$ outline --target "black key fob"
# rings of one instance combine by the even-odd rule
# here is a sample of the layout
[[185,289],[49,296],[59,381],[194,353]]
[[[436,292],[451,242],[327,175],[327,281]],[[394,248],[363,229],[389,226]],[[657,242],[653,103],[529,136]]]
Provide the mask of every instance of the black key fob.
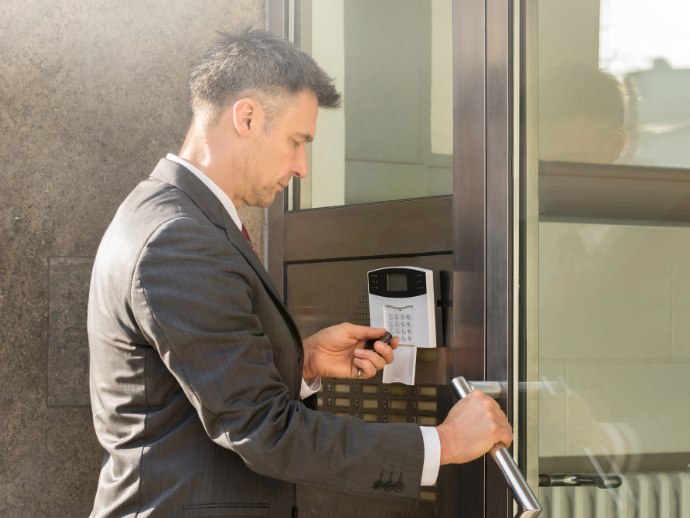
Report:
[[374,350],[374,343],[377,341],[381,341],[389,345],[393,337],[387,330],[386,333],[382,336],[376,339],[368,340],[365,344],[364,349],[373,350]]

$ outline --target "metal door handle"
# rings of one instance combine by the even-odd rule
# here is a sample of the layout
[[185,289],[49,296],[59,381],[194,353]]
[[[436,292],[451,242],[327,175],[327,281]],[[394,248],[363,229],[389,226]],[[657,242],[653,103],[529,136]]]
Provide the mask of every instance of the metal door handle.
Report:
[[[501,443],[497,443],[489,452],[501,471],[506,481],[512,492],[514,498],[521,510],[517,513],[516,518],[525,518],[538,516],[542,512],[542,507],[508,450]],[[460,376],[452,379],[452,386],[457,396],[461,399],[465,397],[474,390],[473,385],[467,381],[464,377]]]
[[617,475],[604,475],[594,474],[572,473],[557,473],[553,474],[539,474],[539,485],[543,487],[568,486],[568,487],[579,486],[595,486],[601,489],[617,488],[622,485],[622,477]]

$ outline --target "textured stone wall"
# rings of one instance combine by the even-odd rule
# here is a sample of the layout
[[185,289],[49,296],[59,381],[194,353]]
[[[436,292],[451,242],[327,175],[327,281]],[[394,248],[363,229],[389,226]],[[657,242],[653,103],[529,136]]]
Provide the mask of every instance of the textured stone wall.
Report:
[[[184,102],[184,82],[190,67],[218,31],[246,25],[264,26],[264,0],[147,0],[143,1],[83,0],[1,0],[0,11],[0,319],[0,517],[79,517],[89,515],[102,453],[93,433],[88,397],[85,307],[92,258],[101,236],[121,200],[139,180],[146,177],[162,155],[179,149],[189,119]],[[262,243],[262,211],[245,211],[242,215],[256,243]]]

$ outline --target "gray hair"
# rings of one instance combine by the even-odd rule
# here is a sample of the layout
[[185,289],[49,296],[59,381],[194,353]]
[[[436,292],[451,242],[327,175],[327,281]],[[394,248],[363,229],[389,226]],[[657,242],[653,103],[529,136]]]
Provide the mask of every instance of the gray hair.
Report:
[[316,96],[320,107],[335,108],[340,106],[341,95],[334,86],[333,81],[311,57],[287,41],[262,30],[245,30],[236,34],[220,33],[221,37],[212,45],[192,71],[188,83],[189,103],[193,116],[207,124],[215,124],[224,109],[245,96],[253,96],[258,98],[270,119],[284,102],[286,95],[296,95],[304,90],[311,90]]

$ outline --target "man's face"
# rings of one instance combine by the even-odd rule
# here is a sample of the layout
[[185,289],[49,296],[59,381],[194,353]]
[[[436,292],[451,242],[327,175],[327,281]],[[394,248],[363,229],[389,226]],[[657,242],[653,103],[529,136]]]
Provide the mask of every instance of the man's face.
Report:
[[312,91],[303,91],[287,101],[280,111],[267,125],[263,124],[262,132],[253,145],[245,167],[244,205],[266,207],[271,205],[277,193],[285,188],[293,176],[304,178],[307,174],[307,158],[305,146],[314,139],[318,109],[318,100]]

